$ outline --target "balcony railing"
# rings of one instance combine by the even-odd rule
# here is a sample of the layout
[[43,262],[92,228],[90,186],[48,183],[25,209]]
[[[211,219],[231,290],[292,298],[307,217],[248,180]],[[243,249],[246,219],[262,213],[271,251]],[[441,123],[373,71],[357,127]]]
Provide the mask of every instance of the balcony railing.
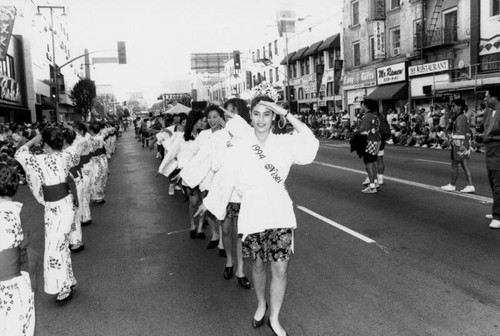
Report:
[[431,30],[425,32],[425,37],[422,44],[422,36],[421,32],[414,33],[414,49],[417,50],[423,48],[430,48],[434,47],[447,45],[455,43],[458,41],[458,36],[456,27],[450,28],[438,28]]

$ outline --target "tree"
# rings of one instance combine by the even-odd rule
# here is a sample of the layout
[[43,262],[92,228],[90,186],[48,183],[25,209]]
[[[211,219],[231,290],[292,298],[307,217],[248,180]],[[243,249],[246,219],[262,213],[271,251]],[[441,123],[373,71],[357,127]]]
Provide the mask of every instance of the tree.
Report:
[[87,120],[88,116],[94,105],[95,100],[96,96],[96,87],[94,81],[84,78],[86,79],[81,79],[76,83],[71,91],[70,90],[69,96],[75,106],[75,111],[82,116],[82,120]]

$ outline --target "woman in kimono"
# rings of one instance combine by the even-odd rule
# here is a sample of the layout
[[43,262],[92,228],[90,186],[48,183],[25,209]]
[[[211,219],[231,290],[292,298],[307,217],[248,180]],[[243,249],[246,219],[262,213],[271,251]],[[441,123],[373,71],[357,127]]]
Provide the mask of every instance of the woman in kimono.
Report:
[[[258,304],[252,323],[253,327],[260,327],[264,322],[267,309],[266,294],[267,268],[271,269],[270,294],[270,314],[268,324],[276,335],[287,335],[280,323],[279,316],[286,290],[288,262],[293,251],[293,231],[297,227],[292,202],[285,186],[285,181],[292,164],[310,164],[314,159],[320,144],[309,128],[267,96],[258,96],[251,103],[251,118],[254,132],[248,132],[249,126],[242,118],[236,115],[225,125],[231,134],[241,134],[245,137],[234,146],[231,153],[219,172],[223,178],[215,179],[210,192],[197,213],[202,213],[208,209],[218,218],[224,218],[230,194],[234,187],[241,196],[241,206],[238,219],[238,233],[242,236],[244,256],[253,258],[252,277]],[[271,132],[276,116],[282,116],[295,128],[292,134],[275,134]]]
[[[71,227],[70,238],[70,248],[71,252],[76,253],[84,250],[84,248],[81,225],[81,207],[80,201],[83,197],[84,185],[82,170],[82,164],[80,160],[79,164],[71,168],[70,173],[76,186],[78,203],[75,213],[74,219]],[[76,133],[73,129],[67,128],[63,129],[64,144],[63,147],[65,151],[71,150],[79,155],[81,161],[81,154],[84,144],[82,139],[76,139]]]
[[[172,175],[173,172],[182,170],[189,161],[195,156],[199,149],[199,143],[197,139],[199,132],[205,128],[204,116],[201,111],[191,110],[188,116],[184,132],[182,136],[174,136],[160,167],[158,172],[168,177]],[[202,229],[202,225],[196,225],[195,220],[193,216],[200,202],[200,192],[198,187],[192,188],[183,183],[189,202],[190,232],[190,237],[193,239],[197,238],[202,239],[207,239]],[[180,179],[179,174],[173,178],[177,183]]]
[[[200,192],[200,198],[204,198],[209,192],[213,177],[213,173],[211,168],[212,158],[212,142],[216,132],[222,128],[225,123],[223,118],[225,113],[221,108],[215,105],[209,105],[205,110],[204,115],[209,126],[209,128],[201,131],[197,138],[199,145],[199,149],[195,156],[189,161],[179,173],[183,183],[192,189],[198,188]],[[210,214],[205,214],[199,217],[199,222],[198,227],[202,227],[205,219],[208,221],[211,229],[211,240],[206,249],[212,249],[219,246],[219,250],[223,248],[219,233],[220,227],[218,220]]]
[[106,135],[106,131],[97,123],[92,123],[89,128],[89,132],[91,135],[91,141],[92,169],[93,171],[91,183],[91,199],[94,203],[99,204],[105,203],[105,195],[104,191],[106,186],[108,174],[108,159],[106,155],[105,144],[104,139]]
[[[20,148],[15,154],[15,158],[23,167],[27,175],[27,181],[31,191],[38,202],[44,206],[45,247],[44,252],[44,289],[47,294],[57,294],[56,301],[61,302],[70,300],[72,296],[72,289],[77,283],[73,273],[69,243],[70,233],[75,214],[74,193],[76,196],[76,191],[69,179],[70,169],[79,163],[80,155],[70,148],[63,152],[63,134],[59,128],[48,127]],[[43,140],[44,154],[35,155],[30,152],[30,147],[38,144]]]
[[76,122],[74,129],[76,132],[76,139],[82,143],[80,158],[80,162],[83,184],[83,189],[82,196],[79,200],[79,207],[81,218],[81,225],[83,226],[91,224],[90,198],[91,194],[92,165],[91,146],[91,138],[86,125],[80,122]]
[[0,165],[0,336],[22,335],[25,336],[34,335],[35,319],[34,296],[31,285],[29,274],[21,270],[20,249],[20,245],[24,238],[20,219],[20,215],[22,204],[17,202],[13,202],[12,198],[17,191],[19,183],[18,175],[15,167],[11,167],[6,163],[2,162]]

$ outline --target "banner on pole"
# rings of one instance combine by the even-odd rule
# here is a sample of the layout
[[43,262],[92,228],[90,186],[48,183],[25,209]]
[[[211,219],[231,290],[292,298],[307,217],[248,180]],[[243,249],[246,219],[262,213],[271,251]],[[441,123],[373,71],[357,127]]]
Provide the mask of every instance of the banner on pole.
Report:
[[0,6],[0,60],[5,60],[13,28],[16,12],[15,6]]
[[378,20],[374,21],[374,55],[375,59],[384,59],[385,57],[385,22],[382,20]]

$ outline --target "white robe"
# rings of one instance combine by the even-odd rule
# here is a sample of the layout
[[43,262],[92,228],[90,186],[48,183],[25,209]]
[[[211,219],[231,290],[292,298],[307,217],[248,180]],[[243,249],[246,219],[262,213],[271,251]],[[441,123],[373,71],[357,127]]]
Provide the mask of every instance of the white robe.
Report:
[[284,184],[292,164],[304,165],[313,162],[319,147],[319,142],[310,130],[306,127],[299,133],[277,135],[270,133],[263,149],[259,144],[254,132],[248,132],[249,127],[241,117],[236,116],[225,125],[231,134],[247,134],[231,148],[226,160],[222,165],[213,182],[211,191],[203,202],[209,211],[221,220],[225,217],[226,208],[233,188],[241,195],[241,205],[238,222],[238,233],[243,235],[242,241],[247,235],[275,228],[296,228],[296,221],[292,202]]

